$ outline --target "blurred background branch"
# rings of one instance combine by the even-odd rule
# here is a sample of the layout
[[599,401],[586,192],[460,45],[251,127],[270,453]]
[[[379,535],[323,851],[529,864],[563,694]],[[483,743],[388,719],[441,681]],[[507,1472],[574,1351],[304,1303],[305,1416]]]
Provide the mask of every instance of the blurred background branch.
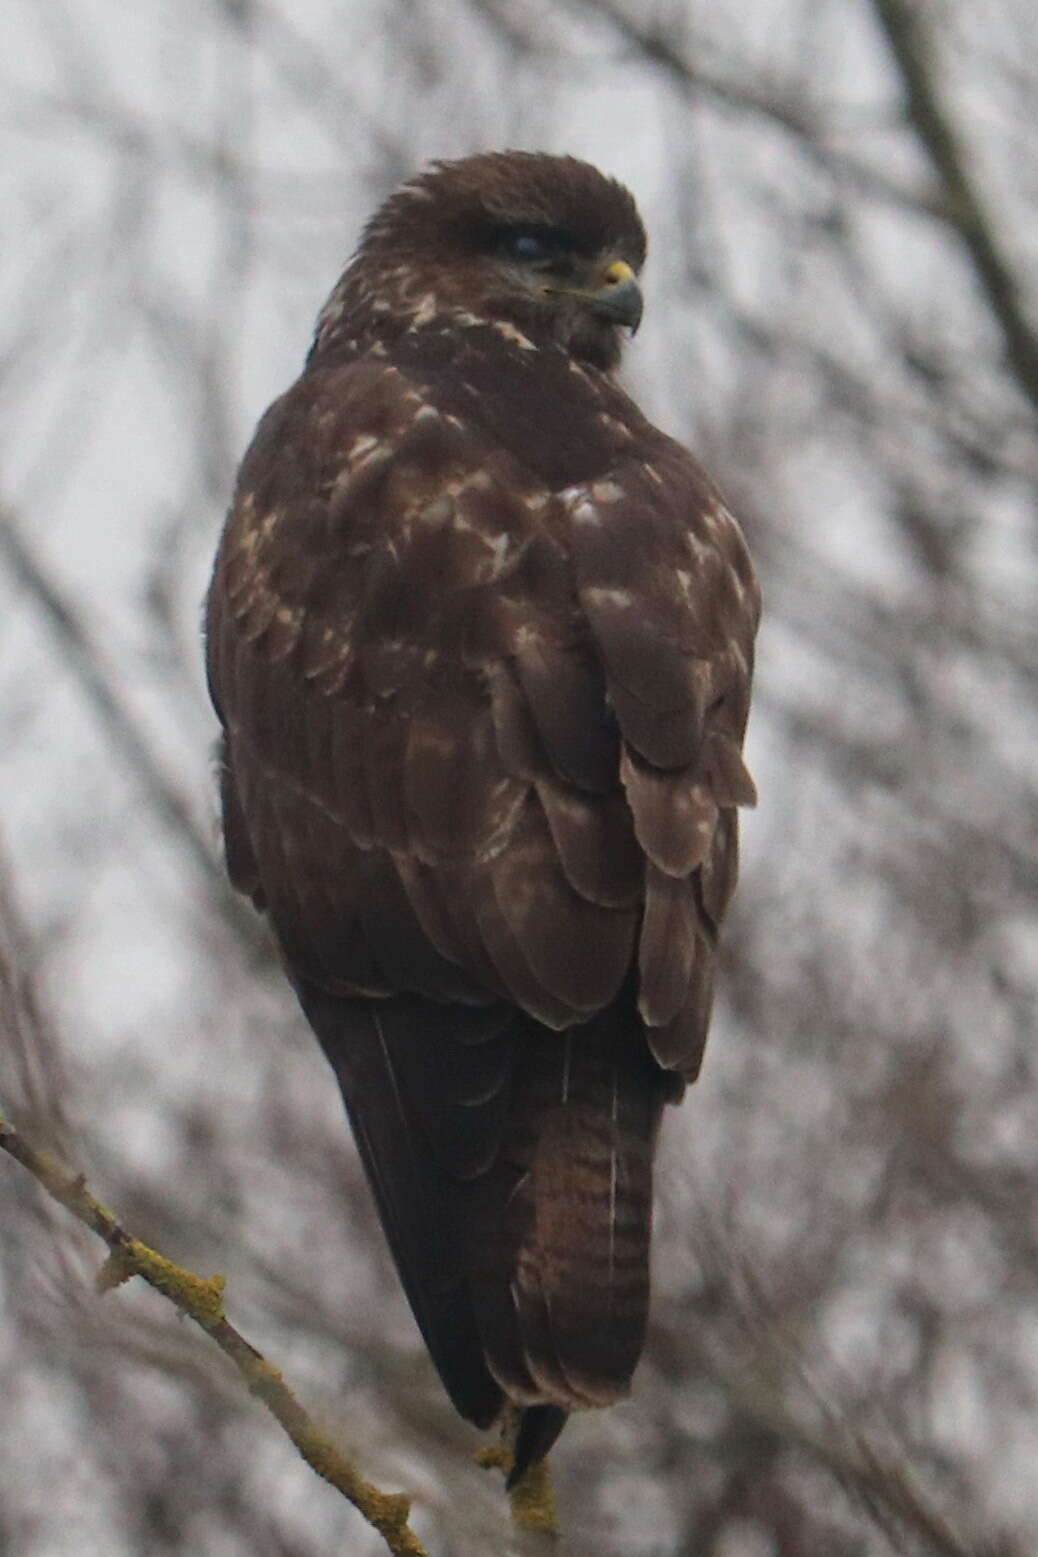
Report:
[[[652,1341],[631,1402],[571,1427],[554,1460],[561,1519],[576,1548],[608,1557],[886,1557],[914,1553],[1023,1554],[1038,1543],[1035,1008],[1038,997],[1038,504],[1035,339],[1038,182],[1030,169],[1038,54],[1027,0],[783,0],[748,10],[730,0],[357,0],[192,0],[189,6],[13,0],[0,80],[3,185],[11,239],[0,256],[0,710],[7,861],[0,875],[0,1097],[17,1120],[105,1186],[132,1226],[194,1267],[226,1269],[243,1323],[345,1443],[359,1420],[372,1477],[414,1496],[414,1528],[431,1553],[509,1550],[507,1501],[470,1460],[476,1441],[445,1404],[390,1272],[333,1087],[272,965],[266,934],[224,887],[215,841],[211,722],[200,677],[199,604],[235,465],[258,414],[299,370],[316,313],[377,199],[426,159],[515,144],[585,155],[633,186],[651,234],[647,312],[626,375],[648,412],[700,453],[747,523],[767,601],[749,757],[763,801],[749,824],[718,1014],[703,1077],[664,1132]],[[77,1557],[216,1552],[251,1557],[369,1552],[340,1507],[147,1295],[93,1297],[89,1246],[15,1183],[2,1205],[0,1547],[14,1557],[50,1557],[77,1528]]]
[[0,1148],[31,1174],[51,1197],[106,1243],[111,1254],[97,1276],[98,1293],[110,1291],[137,1275],[172,1302],[182,1315],[194,1320],[235,1365],[251,1393],[262,1400],[308,1465],[346,1497],[380,1534],[395,1557],[425,1557],[425,1551],[407,1526],[408,1499],[386,1495],[365,1481],[307,1415],[276,1370],[225,1318],[223,1277],[202,1280],[130,1235],[118,1219],[87,1190],[83,1175],[71,1172],[51,1153],[38,1150],[28,1138],[0,1116]]
[[957,230],[968,251],[979,283],[1004,332],[1007,356],[1022,391],[1038,411],[1038,339],[1027,317],[1023,293],[1004,250],[997,223],[989,217],[982,192],[970,172],[967,151],[949,114],[949,105],[942,101],[938,82],[937,37],[928,37],[926,13],[902,0],[874,0],[876,16],[886,35],[902,79],[907,117],[923,144],[946,191],[945,209],[949,223]]

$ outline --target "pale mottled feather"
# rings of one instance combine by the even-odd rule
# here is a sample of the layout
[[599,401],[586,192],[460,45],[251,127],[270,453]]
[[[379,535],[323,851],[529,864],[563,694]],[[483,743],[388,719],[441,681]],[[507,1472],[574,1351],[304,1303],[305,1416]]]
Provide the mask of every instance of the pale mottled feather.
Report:
[[[691,456],[648,423],[612,378],[620,353],[615,316],[589,305],[609,259],[639,270],[645,238],[628,192],[574,160],[511,152],[436,166],[385,203],[322,313],[306,372],[266,413],[242,465],[207,604],[207,670],[224,730],[222,792],[228,867],[234,884],[268,912],[291,981],[336,1073],[408,1299],[447,1389],[461,1414],[487,1426],[506,1397],[524,1407],[518,1467],[546,1452],[569,1412],[626,1394],[647,1326],[653,1151],[661,1109],[697,1071],[708,1027],[718,927],[735,882],[738,807],[756,798],[741,757],[759,598],[740,530]],[[562,232],[583,296],[525,288],[500,245],[523,226]]]

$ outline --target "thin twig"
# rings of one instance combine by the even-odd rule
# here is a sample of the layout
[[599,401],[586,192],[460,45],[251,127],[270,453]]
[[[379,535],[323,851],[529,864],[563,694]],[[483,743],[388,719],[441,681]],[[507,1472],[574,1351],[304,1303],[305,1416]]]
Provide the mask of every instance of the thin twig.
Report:
[[26,1111],[37,1137],[55,1148],[63,1144],[66,1131],[63,1102],[67,1089],[59,1046],[33,975],[34,962],[31,937],[16,900],[6,851],[0,846],[0,1032],[3,1036],[5,1089],[13,1086],[19,1109]]
[[672,37],[658,25],[639,22],[613,0],[577,0],[581,8],[605,18],[626,43],[668,75],[681,88],[703,94],[742,112],[765,117],[795,137],[812,155],[880,199],[927,212],[952,230],[964,245],[984,295],[1002,330],[1007,358],[1019,387],[1031,403],[1038,406],[1038,337],[1029,323],[1015,273],[999,242],[948,111],[944,107],[930,67],[930,52],[919,7],[910,0],[872,0],[877,19],[888,41],[904,88],[906,113],[939,178],[941,193],[930,200],[924,193],[903,188],[882,173],[824,144],[821,126],[799,100],[758,89],[741,80],[729,79],[687,59]]
[[820,117],[806,104],[801,90],[778,91],[708,68],[701,59],[690,60],[660,22],[635,20],[616,0],[573,0],[578,9],[604,18],[626,45],[664,73],[678,89],[755,118],[763,119],[788,133],[816,161],[878,200],[941,217],[947,214],[927,198],[926,193],[885,176],[881,170],[825,143]]
[[98,1276],[98,1290],[105,1292],[136,1275],[167,1297],[179,1310],[198,1324],[233,1362],[252,1393],[265,1404],[310,1467],[345,1496],[381,1535],[393,1557],[428,1557],[409,1525],[410,1501],[404,1494],[385,1494],[361,1476],[334,1443],[317,1427],[274,1367],[227,1321],[224,1310],[224,1277],[204,1279],[180,1267],[128,1233],[114,1214],[87,1191],[82,1175],[71,1174],[51,1153],[38,1151],[5,1120],[0,1117],[0,1147],[32,1173],[50,1195],[104,1241],[111,1252]]
[[[734,1409],[757,1430],[770,1435],[783,1449],[793,1447],[825,1469],[897,1542],[907,1535],[922,1542],[935,1557],[1019,1557],[1011,1540],[1001,1532],[980,1540],[956,1527],[927,1490],[911,1463],[908,1448],[894,1440],[887,1447],[829,1404],[814,1385],[797,1348],[784,1339],[780,1328],[768,1322],[766,1301],[749,1267],[735,1267],[730,1248],[726,1253],[730,1299],[758,1350],[766,1334],[766,1368],[757,1371],[725,1360],[713,1346],[691,1338],[686,1323],[681,1324],[680,1343],[685,1354],[694,1356],[697,1370],[717,1383]],[[784,1366],[817,1410],[817,1421],[813,1422],[793,1406],[791,1394],[776,1382]]]
[[101,719],[115,745],[146,792],[158,816],[201,873],[210,901],[221,917],[230,922],[248,944],[256,942],[256,921],[230,888],[215,848],[209,844],[184,794],[164,773],[162,763],[127,703],[114,673],[106,666],[104,654],[72,602],[30,547],[10,510],[0,506],[0,559],[35,602],[61,646],[64,657]]
[[907,115],[948,193],[944,217],[963,242],[986,298],[1001,327],[1007,355],[1020,389],[1038,407],[1038,338],[1027,320],[1014,273],[997,239],[978,186],[969,172],[967,158],[948,110],[942,102],[931,68],[931,49],[919,7],[904,0],[872,0],[876,16],[888,42],[902,82]]

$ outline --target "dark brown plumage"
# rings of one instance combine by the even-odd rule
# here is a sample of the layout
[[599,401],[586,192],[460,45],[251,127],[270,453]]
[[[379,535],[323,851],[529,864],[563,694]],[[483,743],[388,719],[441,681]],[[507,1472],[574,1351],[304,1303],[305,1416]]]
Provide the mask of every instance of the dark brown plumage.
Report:
[[506,152],[433,166],[386,201],[321,315],[304,375],[265,415],[243,463],[207,606],[208,674],[224,733],[223,807],[228,867],[234,884],[268,912],[291,981],[338,1078],[404,1288],[445,1386],[462,1415],[486,1427],[507,1399],[523,1408],[518,1468],[546,1452],[570,1410],[609,1403],[627,1391],[646,1330],[653,1151],[661,1110],[697,1074],[709,1019],[717,934],[736,875],[736,808],[755,798],[741,756],[759,593],[739,529],[691,455],[648,423],[614,381],[622,326],[637,324],[645,237],[630,194],[582,162]]

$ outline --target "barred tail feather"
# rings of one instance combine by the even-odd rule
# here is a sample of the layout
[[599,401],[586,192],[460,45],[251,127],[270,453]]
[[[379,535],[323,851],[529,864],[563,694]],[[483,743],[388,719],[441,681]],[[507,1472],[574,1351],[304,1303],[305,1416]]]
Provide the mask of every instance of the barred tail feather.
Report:
[[512,1009],[448,1006],[409,995],[381,1001],[342,999],[300,982],[298,995],[336,1074],[403,1286],[436,1367],[457,1410],[476,1425],[487,1427],[507,1400],[521,1407],[513,1481],[549,1451],[571,1410],[608,1404],[626,1394],[644,1342],[648,1305],[653,1150],[661,1109],[674,1084],[650,1057],[631,997],[568,1032],[552,1032]]
[[566,1411],[608,1404],[626,1394],[644,1342],[648,1308],[653,1151],[661,1109],[672,1084],[649,1058],[634,1011],[620,1004],[564,1034],[529,1029],[517,1059],[512,1104],[500,1153],[489,1173],[471,1188],[472,1210],[468,1219],[469,1257],[475,1308],[490,1369],[510,1399],[532,1406],[551,1404]]

